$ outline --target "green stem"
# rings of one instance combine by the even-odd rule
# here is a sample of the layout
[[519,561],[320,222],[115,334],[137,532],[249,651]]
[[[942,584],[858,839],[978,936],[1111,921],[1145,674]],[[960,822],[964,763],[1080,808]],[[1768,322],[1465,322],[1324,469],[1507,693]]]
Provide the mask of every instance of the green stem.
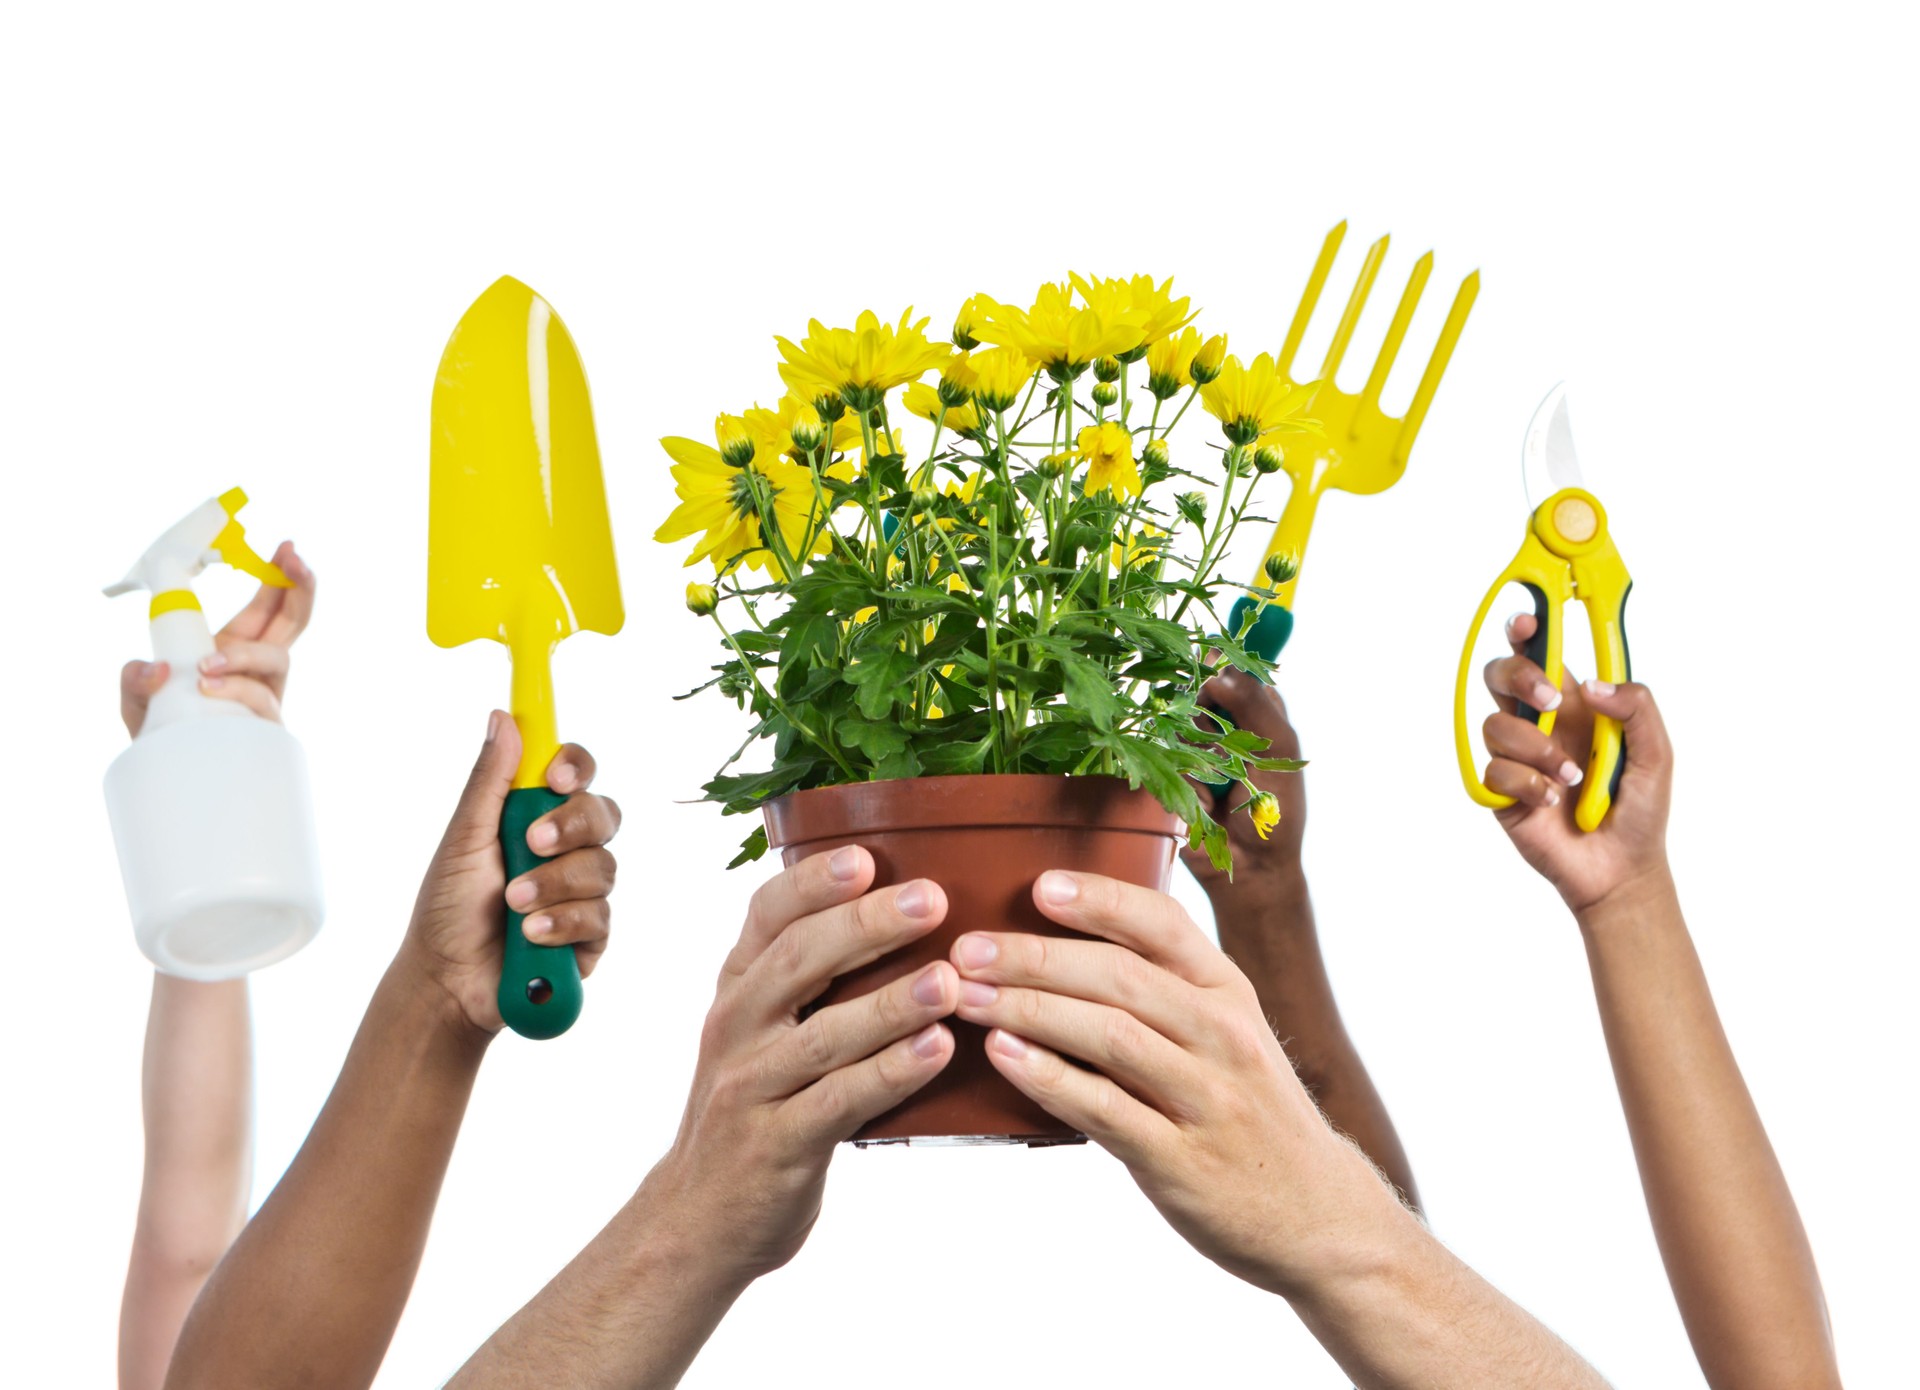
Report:
[[[1177,425],[1188,407],[1199,393],[1198,387],[1190,388],[1188,394],[1173,418],[1159,437],[1166,438]],[[1156,406],[1156,418],[1158,413],[1158,406]]]
[[758,669],[749,659],[725,624],[721,622],[716,613],[709,615],[759,692],[788,723],[793,728],[829,755],[852,782],[863,780],[832,744],[816,735],[792,713],[773,691],[761,681]]

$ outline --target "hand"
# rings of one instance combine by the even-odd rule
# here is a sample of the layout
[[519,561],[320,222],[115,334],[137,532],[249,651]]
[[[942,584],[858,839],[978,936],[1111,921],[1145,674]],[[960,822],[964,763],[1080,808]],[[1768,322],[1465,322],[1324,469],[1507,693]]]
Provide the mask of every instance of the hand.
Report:
[[[1234,877],[1214,868],[1204,851],[1183,850],[1182,859],[1211,897],[1230,892],[1232,901],[1270,903],[1292,897],[1302,885],[1301,850],[1306,818],[1305,784],[1299,772],[1255,771],[1250,778],[1255,787],[1273,794],[1280,804],[1281,820],[1264,841],[1246,814],[1227,814],[1246,800],[1245,789],[1236,783],[1217,795],[1204,786],[1198,789],[1209,811],[1226,826],[1233,853]],[[1207,703],[1218,708],[1234,725],[1270,740],[1262,756],[1300,758],[1300,743],[1278,690],[1255,677],[1231,667],[1207,683],[1202,692]]]
[[[1515,654],[1489,663],[1484,676],[1501,709],[1486,720],[1482,731],[1490,758],[1482,780],[1489,789],[1516,798],[1515,804],[1494,813],[1526,861],[1554,885],[1574,913],[1586,912],[1615,895],[1665,883],[1668,877],[1664,839],[1671,792],[1672,752],[1664,724],[1650,691],[1642,684],[1576,683],[1568,672],[1556,693],[1540,668],[1521,654],[1536,630],[1536,617],[1526,612],[1510,618],[1506,629]],[[1588,760],[1595,714],[1610,716],[1622,722],[1624,771],[1606,818],[1595,832],[1582,832],[1574,821],[1575,792]],[[1558,709],[1550,737],[1516,709],[1521,701],[1536,709]]]
[[[199,691],[211,697],[235,700],[259,716],[278,722],[289,668],[289,649],[310,621],[317,578],[289,541],[282,541],[272,559],[294,583],[292,589],[262,585],[250,602],[215,636],[216,652],[201,661]],[[162,687],[171,673],[167,662],[130,661],[121,672],[121,712],[130,736],[138,736],[152,698]]]
[[864,996],[802,1015],[831,980],[927,934],[945,918],[947,901],[940,887],[924,879],[867,893],[875,868],[868,851],[852,846],[810,857],[761,886],[753,899],[740,939],[725,962],[704,1028],[694,1082],[677,1140],[645,1184],[679,1223],[693,1223],[697,1247],[733,1262],[739,1279],[749,1280],[783,1265],[799,1251],[817,1217],[833,1147],[931,1081],[953,1056],[953,1034],[936,1021],[952,1013],[959,985],[954,970],[943,961]]
[[1168,896],[1097,875],[1050,870],[1036,881],[1033,901],[1049,919],[1102,940],[1048,939],[1021,933],[970,933],[957,939],[951,956],[962,979],[957,1017],[990,1027],[986,1052],[997,1070],[1029,1097],[1115,1154],[1174,1228],[1198,1250],[1244,1280],[1291,1297],[1344,1255],[1341,1232],[1399,1206],[1357,1150],[1333,1133],[1299,1083],[1261,1010],[1252,985]]
[[506,904],[525,914],[524,931],[537,945],[575,945],[581,977],[589,976],[606,947],[610,929],[609,895],[615,879],[615,859],[605,847],[620,827],[620,810],[611,799],[586,792],[597,770],[592,756],[576,744],[563,745],[547,767],[547,787],[569,799],[528,826],[527,846],[549,860],[508,884],[498,840],[502,810],[521,754],[521,739],[512,718],[496,710],[490,717],[487,739],[419,891],[403,952],[427,978],[447,991],[467,1024],[490,1035],[503,1027],[496,998],[503,958]]

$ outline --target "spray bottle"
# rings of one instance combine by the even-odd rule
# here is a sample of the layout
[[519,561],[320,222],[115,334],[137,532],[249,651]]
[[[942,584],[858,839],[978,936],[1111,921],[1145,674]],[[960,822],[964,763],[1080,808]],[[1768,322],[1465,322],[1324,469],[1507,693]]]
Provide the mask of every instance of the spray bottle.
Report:
[[247,499],[238,487],[196,508],[157,539],[121,581],[103,590],[109,596],[143,589],[152,595],[149,610],[154,657],[170,666],[168,680],[152,699],[141,732],[105,774],[106,801],[137,940],[145,955],[163,972],[201,981],[233,978],[284,959],[312,940],[324,916],[306,760],[298,741],[279,724],[256,716],[236,702],[207,697],[198,690],[199,662],[216,648],[192,583],[208,563],[225,562],[276,587],[290,587],[288,576],[249,548],[236,515]]

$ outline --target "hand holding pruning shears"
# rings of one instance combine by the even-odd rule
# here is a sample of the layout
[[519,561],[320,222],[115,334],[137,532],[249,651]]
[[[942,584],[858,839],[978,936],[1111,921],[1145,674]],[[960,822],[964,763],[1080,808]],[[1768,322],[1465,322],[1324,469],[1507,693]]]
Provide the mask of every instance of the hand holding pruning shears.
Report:
[[[1573,912],[1585,911],[1620,889],[1665,870],[1665,834],[1671,786],[1672,754],[1664,723],[1645,685],[1596,681],[1577,683],[1564,670],[1557,690],[1529,653],[1539,627],[1534,614],[1520,613],[1506,625],[1513,654],[1487,664],[1484,680],[1502,708],[1483,723],[1483,735],[1490,758],[1484,773],[1484,787],[1512,800],[1494,813],[1528,863],[1554,885]],[[1573,789],[1582,783],[1598,727],[1613,724],[1621,744],[1619,780],[1603,823],[1590,834],[1579,825]],[[1551,731],[1543,730],[1532,715],[1536,709],[1556,715]]]

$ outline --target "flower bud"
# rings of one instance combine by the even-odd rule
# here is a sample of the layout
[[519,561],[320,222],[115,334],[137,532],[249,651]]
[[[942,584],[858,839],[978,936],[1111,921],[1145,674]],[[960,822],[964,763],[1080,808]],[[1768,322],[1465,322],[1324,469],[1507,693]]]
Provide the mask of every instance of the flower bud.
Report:
[[1044,456],[1036,466],[1038,472],[1044,477],[1051,479],[1057,479],[1071,471],[1075,463],[1075,455],[1070,452],[1063,452]]
[[739,417],[720,415],[716,421],[715,432],[721,455],[727,465],[734,468],[744,468],[752,461],[755,451],[754,443],[745,428],[744,423]]
[[1227,348],[1227,337],[1223,334],[1208,338],[1197,351],[1190,365],[1189,372],[1196,385],[1207,385],[1218,377],[1224,364]]
[[1272,831],[1280,822],[1281,812],[1277,798],[1271,792],[1259,791],[1253,797],[1249,806],[1250,815],[1257,833],[1262,840],[1267,839]]
[[1142,461],[1150,467],[1164,470],[1170,466],[1170,456],[1168,447],[1164,439],[1156,438],[1148,442],[1142,453]]
[[1204,526],[1207,510],[1206,500],[1202,493],[1191,491],[1179,495],[1176,499],[1176,507],[1180,515],[1188,522],[1196,527]]
[[814,398],[812,404],[821,421],[831,424],[838,421],[845,412],[846,404],[837,391],[828,391]]
[[793,423],[790,433],[793,445],[803,455],[810,454],[820,446],[824,438],[824,427],[817,418],[808,419],[804,415]]
[[1116,404],[1118,399],[1118,392],[1116,386],[1106,381],[1101,381],[1096,383],[1092,390],[1092,397],[1096,405],[1102,408],[1110,408]]
[[1237,443],[1225,451],[1223,458],[1223,465],[1230,476],[1240,478],[1248,476],[1253,470],[1252,450],[1241,443]]
[[1121,371],[1120,362],[1113,356],[1103,356],[1095,361],[1094,368],[1097,382],[1106,383],[1117,381]]
[[1254,466],[1259,473],[1269,475],[1279,471],[1283,462],[1282,456],[1279,450],[1271,446],[1261,446],[1254,452]]
[[1298,574],[1298,562],[1292,555],[1284,552],[1268,555],[1263,564],[1263,571],[1270,584],[1277,586],[1291,582]]
[[708,616],[715,612],[718,602],[718,593],[715,586],[694,582],[688,584],[686,590],[686,606],[689,611],[698,616]]

